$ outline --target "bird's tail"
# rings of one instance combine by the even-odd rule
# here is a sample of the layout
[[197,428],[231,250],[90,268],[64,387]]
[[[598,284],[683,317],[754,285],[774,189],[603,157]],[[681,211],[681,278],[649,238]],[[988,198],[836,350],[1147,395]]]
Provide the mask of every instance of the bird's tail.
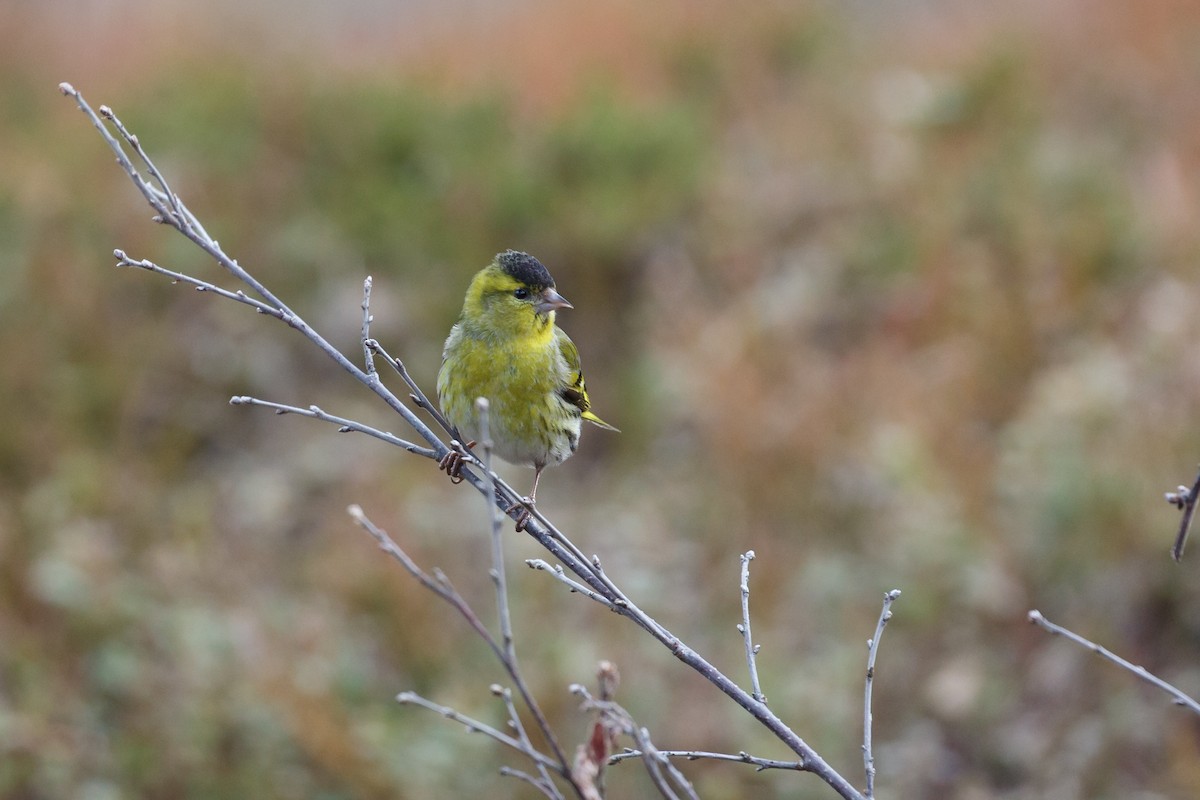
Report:
[[581,415],[582,418],[602,428],[616,432],[620,432],[620,430],[614,426],[607,423],[594,414],[590,411],[583,411]]

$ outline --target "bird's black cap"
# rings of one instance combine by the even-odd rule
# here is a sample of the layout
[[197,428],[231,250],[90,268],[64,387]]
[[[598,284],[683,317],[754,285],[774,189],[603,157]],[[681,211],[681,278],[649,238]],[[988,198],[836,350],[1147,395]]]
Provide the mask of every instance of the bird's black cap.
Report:
[[496,256],[496,262],[505,273],[532,289],[537,290],[555,287],[555,282],[545,266],[536,258],[526,253],[512,250],[508,250]]

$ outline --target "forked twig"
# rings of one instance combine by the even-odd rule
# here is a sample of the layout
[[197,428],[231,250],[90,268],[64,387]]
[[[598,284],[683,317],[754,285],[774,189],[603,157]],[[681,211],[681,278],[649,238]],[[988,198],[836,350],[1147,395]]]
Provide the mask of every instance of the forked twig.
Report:
[[[509,650],[497,641],[464,599],[451,584],[443,572],[436,570],[431,575],[418,566],[387,532],[377,526],[367,517],[359,506],[349,506],[348,512],[357,524],[373,536],[382,549],[402,564],[404,568],[424,586],[455,608],[471,627],[489,647],[518,687],[524,701],[534,716],[554,751],[554,758],[535,758],[531,754],[536,752],[522,728],[517,738],[506,737],[500,741],[535,759],[540,771],[550,763],[555,772],[574,784],[565,755],[556,741],[543,713],[528,689],[514,658],[509,658]],[[407,691],[397,698],[402,702],[412,702],[437,711],[447,717],[461,721],[470,719],[447,707],[438,705]],[[493,735],[480,724],[474,728]],[[545,780],[549,783],[549,775],[544,775]]]
[[506,734],[487,724],[459,712],[451,707],[435,703],[412,691],[398,693],[396,699],[399,703],[419,706],[465,726],[468,731],[482,733],[498,742],[527,756],[540,766],[557,771],[561,768],[553,759],[528,746],[527,743]]
[[461,438],[459,433],[445,418],[436,404],[432,403],[413,378],[400,358],[392,356],[377,340],[364,338],[364,347],[373,353],[382,356],[410,389],[410,397],[418,407],[423,409],[432,416],[441,428],[449,435],[457,439]]

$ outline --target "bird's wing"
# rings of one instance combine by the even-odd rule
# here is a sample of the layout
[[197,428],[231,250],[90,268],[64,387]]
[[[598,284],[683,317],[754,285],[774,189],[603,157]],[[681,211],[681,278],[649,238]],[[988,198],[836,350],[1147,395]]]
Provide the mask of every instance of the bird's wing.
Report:
[[617,428],[605,422],[590,411],[590,404],[581,367],[581,361],[577,348],[567,334],[560,329],[556,329],[560,352],[568,368],[567,382],[559,391],[560,396],[580,410],[582,418],[604,428],[619,432]]

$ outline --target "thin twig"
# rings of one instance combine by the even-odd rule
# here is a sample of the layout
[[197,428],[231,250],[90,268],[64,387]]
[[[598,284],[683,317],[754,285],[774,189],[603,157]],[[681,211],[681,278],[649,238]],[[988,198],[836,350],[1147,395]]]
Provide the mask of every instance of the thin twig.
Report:
[[455,608],[471,627],[488,645],[498,659],[503,660],[503,651],[487,628],[449,581],[446,575],[438,568],[431,575],[418,566],[387,532],[375,525],[365,514],[359,505],[350,505],[347,510],[352,519],[361,527],[373,536],[382,550],[400,563],[420,583]]
[[737,627],[743,638],[751,681],[752,697],[765,705],[768,701],[761,689],[756,662],[756,657],[761,647],[753,644],[752,639],[749,608],[749,562],[755,558],[755,553],[752,549],[740,556],[741,565],[740,578],[740,590],[742,617],[742,621]]
[[[490,688],[493,694],[501,698],[509,718],[510,725],[516,734],[516,738],[530,749],[534,749],[531,741],[521,721],[520,716],[513,701],[511,690],[494,683]],[[554,800],[563,800],[562,796],[553,782],[545,767],[540,764],[536,765],[542,780],[534,782],[542,791]]]
[[488,518],[493,563],[491,574],[495,589],[499,624],[505,656],[515,663],[514,640],[510,613],[507,596],[507,588],[500,515],[494,502],[489,502],[496,492],[495,479],[491,463],[493,447],[490,431],[490,404],[488,398],[480,397],[475,400],[475,409],[479,420],[480,434],[480,445],[482,450],[484,475],[489,489],[486,506]]
[[1061,635],[1135,675],[1139,678],[1171,695],[1175,704],[1186,708],[1196,714],[1200,714],[1200,703],[1179,689],[1154,675],[1141,666],[1135,665],[1102,646],[1072,631],[1051,622],[1036,609],[1029,611],[1027,619],[1032,623],[1054,635]]
[[360,339],[363,347],[364,367],[367,375],[376,375],[377,371],[374,361],[374,352],[369,343],[374,341],[370,335],[370,325],[373,319],[370,309],[370,303],[373,279],[370,275],[364,279],[363,292],[363,299],[361,304],[362,314],[361,335]]
[[191,214],[187,212],[177,194],[171,190],[165,178],[142,147],[139,138],[128,131],[120,120],[107,106],[102,106],[100,110],[102,115],[111,121],[123,137],[134,149],[140,159],[146,166],[148,172],[161,188],[162,195],[168,204],[179,226],[195,228],[202,235],[207,238],[207,234],[199,223]]
[[491,458],[493,446],[490,435],[489,400],[481,397],[476,399],[475,406],[480,426],[480,442],[483,454],[484,473],[490,488],[486,496],[492,547],[492,565],[491,575],[495,588],[498,617],[503,653],[501,660],[506,670],[514,682],[526,706],[532,714],[543,736],[562,765],[562,771],[571,783],[575,784],[566,755],[522,674],[517,657],[507,594],[507,585],[500,514],[496,504],[490,500],[496,495],[495,475],[491,467]]
[[568,577],[562,566],[551,564],[542,559],[528,559],[524,562],[532,569],[549,573],[552,577],[568,586],[571,591],[582,594],[599,603],[610,610],[616,610],[613,602],[584,585]]
[[204,280],[179,272],[165,268],[147,259],[133,259],[120,249],[114,249],[113,256],[118,259],[117,266],[141,269],[170,278],[173,283],[184,283],[194,286],[197,291],[209,293],[250,306],[260,313],[283,321],[284,317],[283,312],[259,300],[250,297],[242,291],[231,291]]
[[504,776],[516,778],[530,784],[542,794],[552,800],[562,800],[562,796],[552,784],[541,778],[533,776],[523,771],[507,766],[501,766],[498,773]]
[[455,608],[488,646],[514,682],[552,749],[557,760],[554,770],[575,786],[568,762],[552,731],[547,720],[525,682],[514,657],[510,657],[507,649],[499,643],[442,572],[436,569],[432,575],[422,570],[391,537],[388,533],[374,524],[358,505],[350,505],[348,512],[357,524],[373,536],[383,550],[402,564],[406,570],[424,586]]
[[[690,760],[717,760],[744,763],[755,766],[757,771],[772,769],[795,771],[804,771],[803,761],[786,761],[762,758],[750,755],[742,751],[736,754],[691,750],[658,750],[658,755],[663,757]],[[621,753],[612,755],[609,759],[609,764],[614,764],[634,758],[641,758],[645,754],[635,749],[627,748]]]
[[[614,610],[637,623],[672,652],[676,657],[705,678],[762,724],[801,759],[803,770],[815,774],[846,800],[864,800],[863,795],[839,773],[835,770],[806,742],[788,726],[767,706],[759,702],[693,650],[622,595],[620,603],[614,598]],[[588,575],[572,569],[580,577],[586,580]],[[535,533],[539,530],[531,525],[527,530]],[[599,591],[603,591],[589,580],[588,584]]]
[[873,637],[868,642],[868,652],[864,696],[864,728],[863,751],[866,782],[865,797],[869,800],[874,797],[874,782],[876,773],[872,744],[872,725],[873,721],[872,696],[876,659],[880,640],[886,625],[892,617],[891,606],[901,593],[897,588],[885,593],[881,611]]
[[559,771],[560,767],[553,759],[537,751],[531,747],[487,724],[463,714],[452,708],[431,701],[412,691],[406,691],[398,694],[395,699],[400,703],[420,706],[465,726],[468,731],[481,733],[521,753],[547,769]]
[[433,451],[400,438],[389,432],[380,430],[356,421],[327,413],[315,405],[304,408],[277,403],[243,395],[231,397],[229,401],[231,405],[257,406],[272,409],[277,414],[293,414],[332,423],[339,426],[339,432],[359,432],[393,445],[415,454],[431,457]]
[[1184,549],[1200,493],[1200,474],[1199,472],[1192,488],[1180,485],[1175,492],[1169,492],[1165,494],[1165,499],[1182,511],[1180,523],[1176,538],[1171,551],[1172,558],[1177,563],[1181,561]]
[[643,762],[655,785],[664,796],[675,800],[680,796],[674,789],[679,788],[691,800],[699,800],[693,788],[680,771],[668,759],[663,758],[650,739],[648,730],[644,727],[632,726],[630,734],[643,754]]
[[[101,118],[90,106],[79,92],[69,83],[64,82],[59,84],[60,92],[76,101],[77,105],[89,118],[94,126],[115,154],[119,165],[131,179],[153,209],[162,214],[168,213],[168,208],[162,204],[168,199],[164,193],[143,179],[128,157],[120,143],[111,133]],[[111,112],[106,106],[102,106],[101,111],[107,119]]]
[[454,438],[460,438],[460,434],[455,428],[442,414],[437,405],[431,402],[419,385],[412,377],[401,359],[393,356],[375,339],[366,339],[363,344],[373,352],[383,357],[410,389],[410,397],[416,405],[431,415],[443,430]]

